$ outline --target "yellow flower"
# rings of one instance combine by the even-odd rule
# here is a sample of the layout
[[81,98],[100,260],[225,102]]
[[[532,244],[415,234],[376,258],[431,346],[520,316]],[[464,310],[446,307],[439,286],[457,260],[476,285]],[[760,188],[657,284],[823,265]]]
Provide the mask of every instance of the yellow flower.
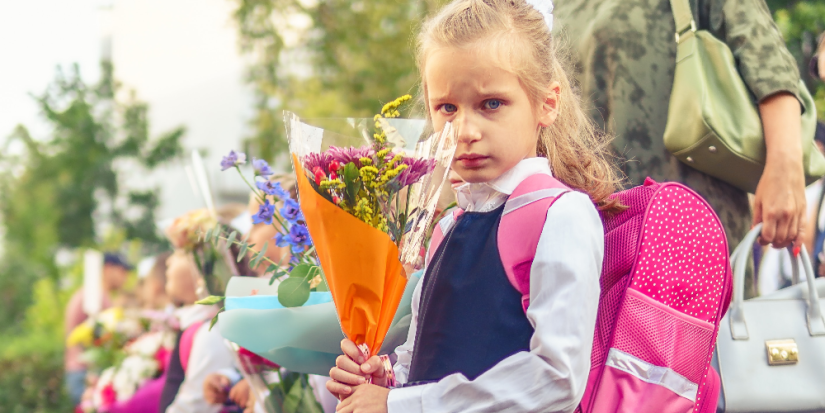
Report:
[[310,288],[314,288],[321,284],[322,280],[320,273],[310,280]]
[[84,322],[74,328],[69,335],[66,343],[68,347],[72,347],[79,344],[85,347],[89,347],[92,345],[94,337],[94,330],[92,326],[88,323]]

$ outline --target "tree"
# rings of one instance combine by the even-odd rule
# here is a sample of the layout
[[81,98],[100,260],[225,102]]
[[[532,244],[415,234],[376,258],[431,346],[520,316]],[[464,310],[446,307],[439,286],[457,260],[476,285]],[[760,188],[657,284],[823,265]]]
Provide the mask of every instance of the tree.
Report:
[[265,159],[272,159],[287,148],[281,112],[286,109],[305,117],[356,116],[370,117],[383,103],[381,99],[389,100],[414,91],[419,80],[414,60],[414,31],[428,14],[446,0],[408,0],[374,1],[324,0],[314,2],[296,0],[238,0],[234,16],[238,26],[242,50],[253,56],[253,62],[247,74],[256,94],[256,113],[252,121],[256,133],[248,141],[248,150]]
[[819,1],[779,0],[766,0],[782,33],[789,51],[793,54],[797,61],[802,78],[815,98],[820,120],[825,120],[825,83],[811,76],[808,69],[808,65],[816,50],[816,37],[825,31],[825,2]]
[[0,330],[19,318],[31,298],[31,287],[36,280],[48,277],[57,283],[59,276],[54,257],[59,247],[70,248],[95,246],[100,240],[95,224],[104,221],[123,229],[128,239],[140,239],[149,250],[160,248],[165,241],[156,235],[154,213],[157,204],[157,191],[130,191],[119,186],[117,164],[129,161],[149,170],[182,154],[180,142],[186,129],[179,127],[150,141],[148,132],[147,105],[135,99],[133,93],[124,103],[115,98],[120,85],[114,80],[112,64],[103,61],[101,80],[94,86],[84,84],[76,65],[67,76],[59,69],[53,83],[36,99],[45,118],[52,127],[51,135],[41,140],[32,138],[25,127],[19,125],[3,147],[23,146],[14,156],[4,149],[0,157],[0,170],[5,172],[0,178],[0,211],[4,224],[3,259],[0,263],[0,299],[5,299],[0,313]]

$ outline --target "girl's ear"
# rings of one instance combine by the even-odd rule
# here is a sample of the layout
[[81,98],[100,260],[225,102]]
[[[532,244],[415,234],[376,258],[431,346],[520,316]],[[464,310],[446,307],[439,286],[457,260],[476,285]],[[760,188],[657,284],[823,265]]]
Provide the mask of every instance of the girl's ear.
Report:
[[550,84],[550,85],[544,98],[539,108],[539,113],[538,120],[540,125],[544,127],[549,127],[554,123],[559,113],[561,91],[559,82],[555,81]]

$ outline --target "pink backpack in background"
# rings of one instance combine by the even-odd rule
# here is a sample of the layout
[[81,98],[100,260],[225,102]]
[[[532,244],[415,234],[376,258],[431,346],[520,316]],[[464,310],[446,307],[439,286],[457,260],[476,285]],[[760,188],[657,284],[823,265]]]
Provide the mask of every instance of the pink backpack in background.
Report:
[[[577,411],[588,413],[617,412],[649,413],[715,412],[720,384],[718,374],[709,366],[719,325],[730,301],[731,279],[727,241],[721,223],[706,201],[683,185],[675,183],[657,183],[648,178],[644,185],[614,194],[628,209],[618,214],[603,217],[605,236],[605,252],[601,277],[601,292],[591,360],[591,369],[583,399]],[[505,270],[513,286],[521,293],[524,310],[529,306],[529,285],[530,269],[548,210],[559,197],[571,190],[549,175],[537,174],[528,178],[519,185],[506,203],[498,232],[498,247]],[[440,221],[433,234],[430,251],[434,252],[461,212],[456,211]]]

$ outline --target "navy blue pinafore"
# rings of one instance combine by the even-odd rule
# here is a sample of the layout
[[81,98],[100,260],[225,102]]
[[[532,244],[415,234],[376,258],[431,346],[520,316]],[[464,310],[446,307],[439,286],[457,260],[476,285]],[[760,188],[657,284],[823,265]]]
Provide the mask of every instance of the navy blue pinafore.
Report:
[[498,250],[497,235],[504,205],[495,210],[483,213],[469,212],[462,214],[434,254],[423,280],[415,342],[409,377],[409,385],[437,381],[453,373],[461,373],[469,379],[473,380],[502,360],[521,351],[529,351],[529,343],[534,331],[522,308],[521,295],[508,280]]

